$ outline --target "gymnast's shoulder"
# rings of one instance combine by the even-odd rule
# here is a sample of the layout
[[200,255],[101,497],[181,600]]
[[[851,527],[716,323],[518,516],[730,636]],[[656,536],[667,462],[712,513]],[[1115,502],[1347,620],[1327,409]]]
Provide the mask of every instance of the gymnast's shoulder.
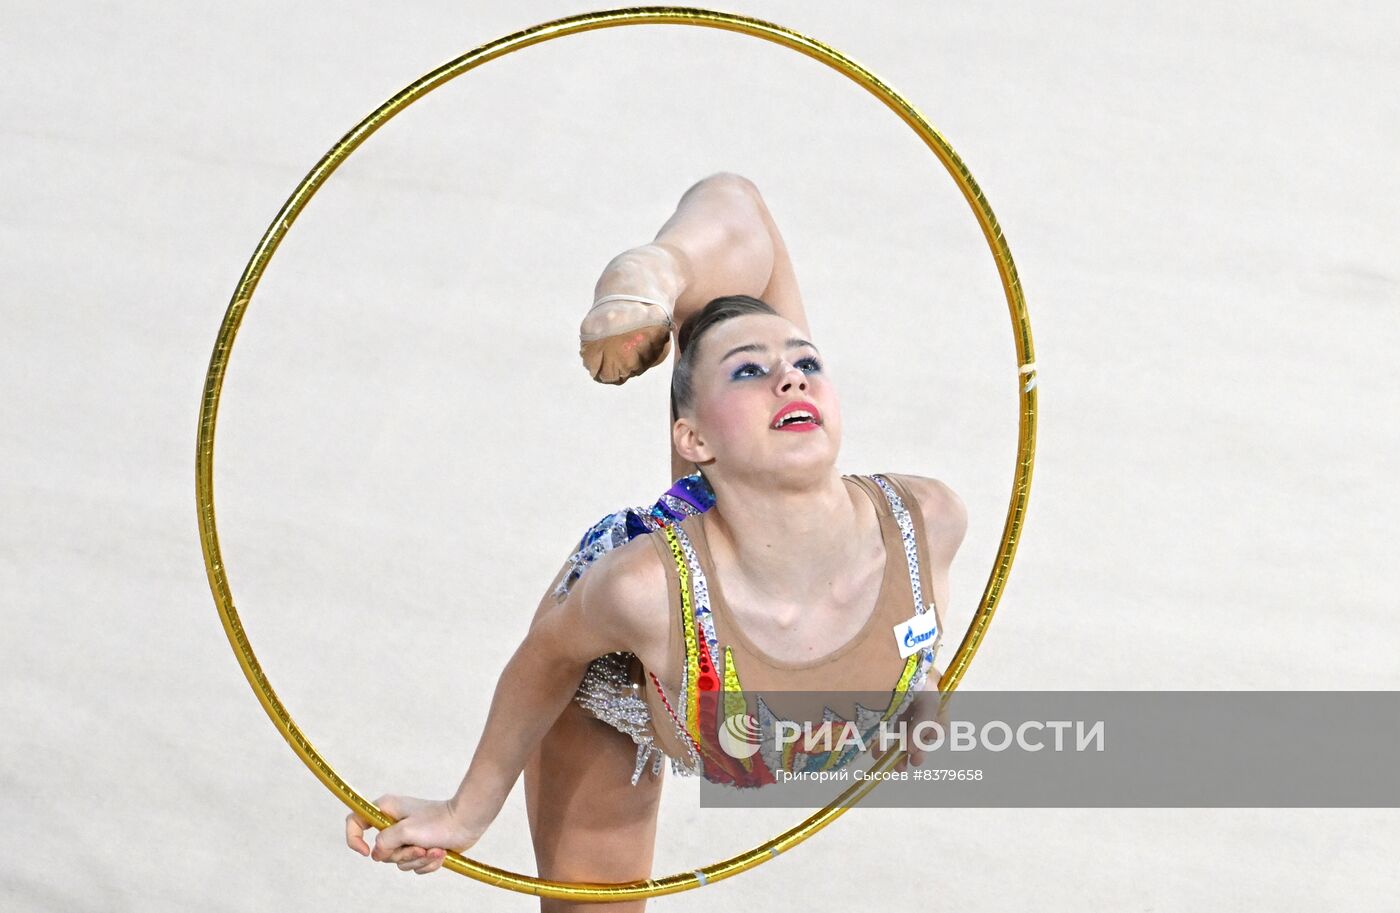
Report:
[[963,541],[967,527],[967,513],[965,505],[960,497],[948,484],[938,479],[909,474],[885,473],[903,483],[918,502],[928,540],[928,547],[936,559],[950,562]]
[[669,615],[668,580],[659,554],[649,535],[641,535],[603,555],[585,575],[584,610],[592,622],[611,634],[618,647],[635,653],[645,661],[647,657],[665,653],[670,621]]

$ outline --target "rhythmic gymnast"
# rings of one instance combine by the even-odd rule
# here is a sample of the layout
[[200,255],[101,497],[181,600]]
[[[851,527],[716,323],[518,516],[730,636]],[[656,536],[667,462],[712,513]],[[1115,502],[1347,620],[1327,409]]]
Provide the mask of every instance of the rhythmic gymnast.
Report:
[[[397,823],[379,833],[372,851],[363,837],[370,823],[354,811],[346,817],[346,844],[361,854],[422,875],[441,867],[447,849],[466,851],[484,834],[523,771],[529,823],[540,877],[562,881],[623,882],[650,878],[664,757],[673,771],[741,787],[761,787],[782,767],[848,762],[848,757],[776,755],[766,747],[746,760],[732,758],[716,741],[716,724],[729,710],[724,693],[762,694],[756,717],[761,727],[781,718],[780,692],[876,692],[890,695],[888,704],[851,707],[848,717],[861,727],[903,711],[920,690],[936,692],[941,674],[933,665],[949,595],[948,569],[967,528],[963,502],[944,482],[911,474],[842,475],[835,469],[841,440],[841,414],[834,381],[812,338],[788,252],[762,196],[752,181],[721,172],[692,185],[653,241],[612,258],[596,284],[595,303],[580,325],[581,357],[595,380],[616,385],[659,364],[675,342],[671,394],[672,487],[652,505],[613,512],[589,529],[546,589],[528,632],[501,674],[478,747],[456,794],[444,801],[385,795],[374,802]],[[937,621],[937,638],[903,658],[891,629],[927,612]],[[576,910],[572,903],[542,898],[543,911]],[[640,912],[644,899],[609,908]]]

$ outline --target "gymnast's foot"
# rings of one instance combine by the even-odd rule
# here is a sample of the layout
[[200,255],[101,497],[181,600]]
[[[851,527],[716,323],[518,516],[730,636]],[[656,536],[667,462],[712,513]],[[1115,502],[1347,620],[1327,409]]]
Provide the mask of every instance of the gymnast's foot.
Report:
[[601,383],[620,384],[660,363],[669,353],[675,302],[685,288],[683,253],[665,242],[653,242],[622,252],[610,262],[595,286],[595,302],[580,325],[580,357],[593,378]]

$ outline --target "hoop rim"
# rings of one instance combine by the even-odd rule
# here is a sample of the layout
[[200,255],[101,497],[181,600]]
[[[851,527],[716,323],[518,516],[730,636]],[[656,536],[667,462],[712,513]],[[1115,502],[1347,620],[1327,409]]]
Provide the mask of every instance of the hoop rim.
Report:
[[[1031,333],[1020,281],[1005,237],[981,190],[956,152],[910,103],[863,66],[821,42],[771,22],[711,9],[657,6],[587,12],[538,24],[479,46],[419,78],[378,107],[335,144],[299,183],[261,238],[237,284],[220,326],[206,376],[198,423],[195,466],[198,527],[207,575],[222,624],[247,680],[275,726],[307,767],[334,795],[381,830],[395,822],[345,782],[307,739],[278,697],[256,657],[234,603],[215,523],[213,472],[215,432],[221,393],[234,340],[269,262],[300,212],[335,170],[373,133],[418,99],[446,83],[490,61],[535,44],[596,29],[649,24],[689,25],[739,32],[795,50],[830,67],[866,89],[901,118],[945,166],[973,210],[994,257],[1010,311],[1017,354],[1016,384],[1020,404],[1018,450],[1011,496],[1000,546],[977,610],[939,685],[945,693],[956,689],[986,635],[1008,578],[1024,521],[1034,461],[1038,398]],[[699,869],[663,877],[616,884],[553,881],[507,871],[449,851],[442,866],[482,882],[526,894],[585,902],[615,902],[677,893],[727,878],[765,862],[815,834],[857,803],[880,781],[878,777],[856,782],[825,808],[760,846]],[[904,757],[902,750],[884,754],[871,770],[884,773]]]

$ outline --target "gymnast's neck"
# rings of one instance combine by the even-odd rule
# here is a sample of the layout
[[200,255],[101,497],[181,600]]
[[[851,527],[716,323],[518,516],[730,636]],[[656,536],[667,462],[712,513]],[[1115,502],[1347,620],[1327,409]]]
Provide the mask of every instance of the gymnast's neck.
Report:
[[848,488],[835,468],[778,476],[770,472],[751,476],[706,472],[717,501],[705,518],[712,551],[721,549],[754,587],[773,588],[773,596],[796,596],[813,586],[822,586],[834,570],[851,567],[861,550],[860,536],[853,535],[860,522]]

